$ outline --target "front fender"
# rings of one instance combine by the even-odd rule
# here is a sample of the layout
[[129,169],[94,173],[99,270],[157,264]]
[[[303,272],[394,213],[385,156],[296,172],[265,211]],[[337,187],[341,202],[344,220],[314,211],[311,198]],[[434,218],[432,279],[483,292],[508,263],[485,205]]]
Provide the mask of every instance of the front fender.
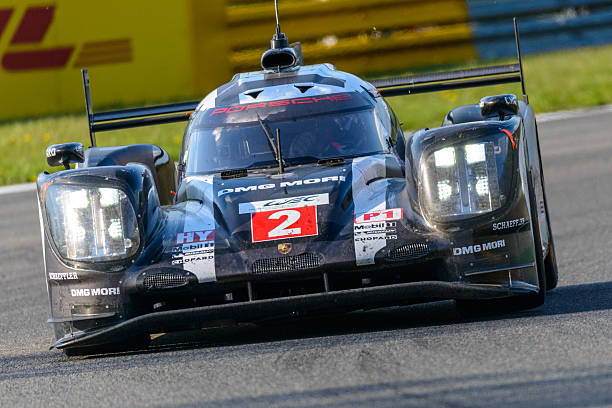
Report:
[[[37,185],[39,212],[44,253],[45,275],[50,303],[51,317],[50,322],[54,324],[57,338],[61,338],[68,333],[81,330],[87,330],[115,323],[125,316],[129,301],[120,291],[121,282],[125,271],[142,256],[143,249],[152,241],[163,222],[163,218],[153,176],[147,167],[136,163],[124,166],[105,166],[66,170],[51,174],[43,173],[38,176]],[[128,258],[106,262],[78,262],[63,258],[54,243],[49,224],[57,214],[51,214],[51,206],[47,205],[51,197],[50,190],[59,185],[93,187],[112,187],[123,191],[132,207],[137,220],[139,239],[139,246],[135,253]]]

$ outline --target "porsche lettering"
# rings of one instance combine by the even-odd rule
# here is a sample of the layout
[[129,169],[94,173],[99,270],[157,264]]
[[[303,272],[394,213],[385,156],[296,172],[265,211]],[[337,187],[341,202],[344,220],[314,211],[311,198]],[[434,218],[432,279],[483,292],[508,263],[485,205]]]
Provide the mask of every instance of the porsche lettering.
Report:
[[332,95],[327,95],[319,97],[307,97],[290,99],[259,103],[238,105],[229,107],[222,107],[213,109],[208,116],[211,116],[219,114],[228,114],[242,112],[246,112],[255,109],[262,109],[271,107],[275,107],[293,105],[309,104],[325,102],[335,102],[351,100],[350,96],[346,94],[334,94]]

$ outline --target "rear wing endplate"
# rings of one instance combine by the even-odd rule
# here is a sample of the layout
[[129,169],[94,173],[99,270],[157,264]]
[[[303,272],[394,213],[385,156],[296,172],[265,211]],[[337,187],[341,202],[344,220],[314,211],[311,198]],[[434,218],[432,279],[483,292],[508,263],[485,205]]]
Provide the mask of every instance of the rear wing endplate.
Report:
[[[518,61],[516,64],[502,65],[452,71],[391,78],[369,81],[377,88],[382,96],[389,97],[465,88],[517,82],[521,82],[524,102],[528,103],[528,99],[525,89],[517,21],[515,17],[514,22],[514,30]],[[140,108],[94,113],[91,100],[90,84],[87,69],[82,69],[82,76],[91,146],[96,146],[96,132],[100,132],[152,125],[185,121],[189,120],[192,112],[197,108],[199,101],[188,102]]]

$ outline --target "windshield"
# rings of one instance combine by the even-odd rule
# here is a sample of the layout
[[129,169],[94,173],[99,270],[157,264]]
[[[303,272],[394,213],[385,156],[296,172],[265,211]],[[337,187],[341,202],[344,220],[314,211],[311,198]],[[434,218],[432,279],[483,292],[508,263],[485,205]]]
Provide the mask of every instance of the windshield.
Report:
[[202,119],[188,130],[184,148],[184,160],[187,174],[216,172],[235,169],[274,167],[278,165],[260,119],[276,138],[276,129],[280,130],[282,156],[286,166],[317,162],[322,159],[339,157],[348,158],[386,152],[388,136],[376,117],[373,105],[356,92],[316,98],[299,98],[300,103],[293,103],[296,99],[272,102],[211,109],[202,113]]

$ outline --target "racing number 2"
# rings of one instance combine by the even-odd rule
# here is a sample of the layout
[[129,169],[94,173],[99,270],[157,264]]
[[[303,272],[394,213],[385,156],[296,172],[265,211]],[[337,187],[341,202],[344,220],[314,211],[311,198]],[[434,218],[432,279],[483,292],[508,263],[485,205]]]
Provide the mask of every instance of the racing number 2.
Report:
[[252,238],[253,242],[257,242],[317,235],[318,235],[317,215],[316,206],[308,206],[289,209],[285,209],[253,213],[251,218]]

